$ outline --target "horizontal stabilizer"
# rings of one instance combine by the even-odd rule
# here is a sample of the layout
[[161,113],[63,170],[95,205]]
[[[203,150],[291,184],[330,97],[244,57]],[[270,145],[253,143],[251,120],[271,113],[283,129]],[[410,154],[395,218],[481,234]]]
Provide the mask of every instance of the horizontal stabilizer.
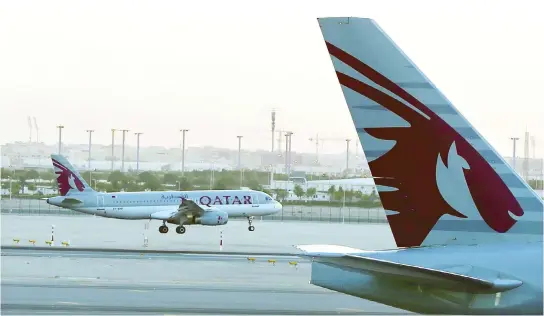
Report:
[[[364,256],[365,251],[355,249],[346,247],[329,245],[305,245],[303,246],[294,246],[304,252],[303,256],[311,256],[315,262],[336,266],[340,268],[345,268],[380,277],[393,277],[396,281],[401,280],[420,285],[425,285],[455,291],[459,291],[482,294],[504,292],[521,286],[522,282],[518,280],[506,279],[483,279],[452,272],[378,259]],[[335,249],[341,250],[343,248],[349,251],[345,252],[334,252]]]
[[69,197],[62,200],[62,204],[69,204],[73,205],[74,204],[79,204],[84,202],[79,199],[71,197]]

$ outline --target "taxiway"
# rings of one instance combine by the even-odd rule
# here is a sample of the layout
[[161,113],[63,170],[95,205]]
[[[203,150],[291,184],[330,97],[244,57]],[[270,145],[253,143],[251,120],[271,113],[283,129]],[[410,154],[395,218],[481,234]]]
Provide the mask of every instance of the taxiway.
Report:
[[129,251],[125,252],[105,251],[86,251],[34,249],[2,249],[2,311],[4,315],[13,314],[181,314],[304,314],[308,315],[341,314],[407,314],[401,310],[320,288],[309,284],[310,265],[308,261],[289,255],[267,256],[212,254],[189,254]]

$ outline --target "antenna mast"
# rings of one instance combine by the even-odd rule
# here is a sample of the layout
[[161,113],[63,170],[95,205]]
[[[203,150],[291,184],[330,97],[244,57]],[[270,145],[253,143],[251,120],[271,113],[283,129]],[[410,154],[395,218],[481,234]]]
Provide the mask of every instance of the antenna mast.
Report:
[[36,143],[39,143],[39,129],[37,124],[36,117],[33,117],[34,125],[36,132]]
[[27,116],[29,131],[29,143],[33,142],[32,141],[32,125],[30,116]]

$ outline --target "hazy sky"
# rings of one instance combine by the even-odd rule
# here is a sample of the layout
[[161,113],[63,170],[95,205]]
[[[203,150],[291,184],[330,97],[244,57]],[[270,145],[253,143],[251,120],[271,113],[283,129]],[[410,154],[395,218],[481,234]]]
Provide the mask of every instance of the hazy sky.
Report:
[[[541,96],[544,83],[543,5],[538,1],[241,1],[36,1],[0,1],[0,143],[29,139],[27,116],[35,116],[40,129],[40,140],[53,144],[58,140],[56,125],[64,124],[63,141],[70,143],[87,143],[86,129],[94,129],[93,142],[111,144],[111,127],[131,129],[126,143],[135,144],[134,131],[142,132],[141,145],[180,146],[180,128],[188,128],[187,146],[208,145],[237,148],[237,135],[244,135],[243,148],[270,148],[270,109],[277,108],[277,128],[294,131],[292,150],[314,152],[314,145],[307,139],[316,134],[328,138],[357,137],[315,18],[327,16],[354,16],[374,18],[502,155],[511,155],[510,136],[519,136],[522,142],[526,126],[537,138],[537,156],[544,157],[544,103]],[[345,143],[328,142],[321,151],[343,150]],[[118,133],[116,143],[122,140]]]

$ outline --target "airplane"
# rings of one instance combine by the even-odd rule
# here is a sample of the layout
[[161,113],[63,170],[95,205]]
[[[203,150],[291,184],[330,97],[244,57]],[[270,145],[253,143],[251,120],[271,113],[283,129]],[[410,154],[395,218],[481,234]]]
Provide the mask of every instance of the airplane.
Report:
[[328,244],[292,245],[300,251],[298,255],[312,259],[310,284],[416,313],[437,314],[543,314],[543,201],[416,66],[373,19],[352,17],[326,17],[317,19],[324,41],[364,152],[397,247],[392,249],[370,250]]
[[263,192],[251,190],[211,190],[189,191],[154,191],[132,192],[112,192],[108,193],[98,192],[88,185],[81,175],[64,156],[52,153],[51,157],[60,195],[46,199],[48,204],[84,213],[103,217],[128,220],[162,220],[163,224],[159,228],[159,232],[164,234],[170,231],[166,223],[177,224],[176,232],[183,235],[186,231],[185,225],[196,225],[215,226],[227,224],[229,218],[247,218],[249,224],[248,231],[255,231],[252,221],[255,216],[264,216],[274,214],[282,210],[282,205],[267,194]]

